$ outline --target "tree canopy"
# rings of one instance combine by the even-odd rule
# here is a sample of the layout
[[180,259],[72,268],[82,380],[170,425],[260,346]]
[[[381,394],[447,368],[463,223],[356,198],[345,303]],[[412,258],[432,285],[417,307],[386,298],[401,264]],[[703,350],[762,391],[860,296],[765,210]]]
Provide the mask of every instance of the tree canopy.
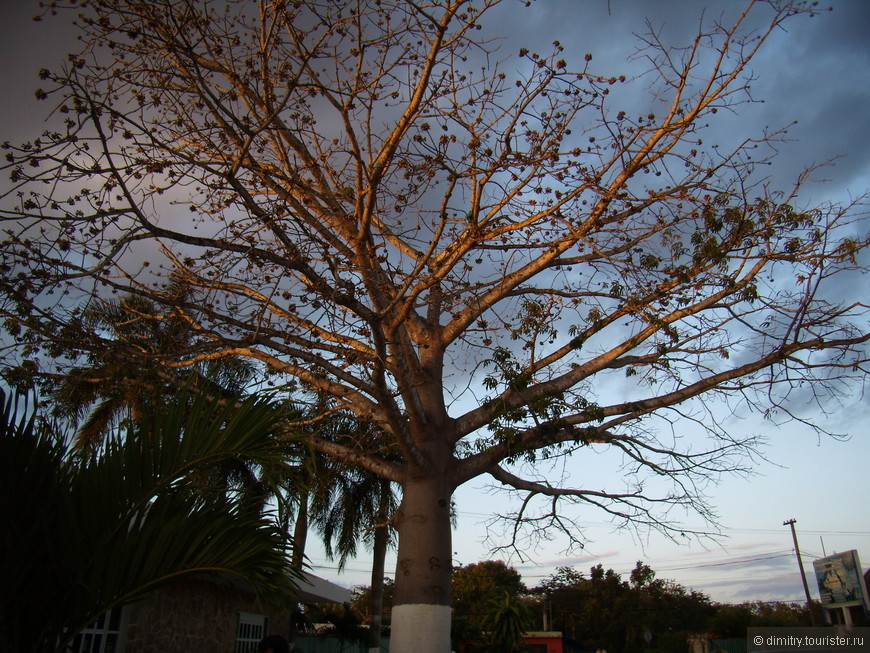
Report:
[[[152,302],[136,295],[125,295],[118,300],[85,305],[78,313],[81,334],[85,339],[100,334],[101,349],[82,352],[76,345],[64,351],[62,343],[58,343],[54,353],[74,359],[77,354],[82,354],[78,365],[61,369],[41,378],[40,389],[48,397],[52,416],[66,420],[76,426],[75,447],[86,452],[96,449],[113,428],[127,426],[145,413],[155,411],[165,397],[183,387],[197,386],[200,390],[216,397],[233,397],[240,393],[253,374],[253,367],[247,360],[235,358],[216,359],[194,368],[168,369],[166,364],[178,361],[173,352],[183,348],[193,333],[188,322],[175,313],[155,320],[160,311]],[[134,366],[122,352],[132,350],[141,355]],[[185,288],[174,286],[168,292],[184,294]]]
[[[22,144],[4,144],[11,182],[0,207],[4,227],[0,312],[30,373],[41,373],[48,344],[94,351],[101,338],[84,338],[67,299],[103,301],[113,292],[133,293],[187,322],[195,336],[186,342],[174,367],[239,356],[261,364],[264,382],[291,383],[330,399],[326,410],[346,410],[387,437],[336,441],[312,437],[314,448],[402,486],[402,504],[394,518],[400,540],[392,637],[395,650],[443,651],[449,646],[450,504],[454,488],[484,474],[521,497],[514,536],[555,528],[582,542],[562,507],[567,502],[598,508],[624,523],[683,533],[673,516],[687,509],[712,519],[703,486],[723,472],[743,470],[755,439],[723,428],[714,404],[731,401],[792,416],[796,398],[823,400],[867,375],[867,304],[837,285],[863,269],[868,239],[859,200],[849,206],[801,206],[800,177],[792,188],[771,188],[759,170],[772,161],[780,131],[747,135],[730,149],[705,144],[707,126],[749,100],[750,63],[769,35],[813,6],[799,2],[751,3],[732,23],[706,22],[693,42],[674,48],[651,34],[639,41],[647,72],[631,79],[598,67],[590,54],[573,64],[558,41],[547,51],[500,52],[484,30],[499,2],[380,0],[340,3],[315,0],[88,0],[77,17],[83,48],[54,69],[44,71],[38,97],[51,104],[54,118],[43,133]],[[624,463],[607,487],[574,485],[550,474],[552,460],[574,455],[577,465],[612,449]],[[648,101],[626,100],[621,88],[647,88]],[[168,291],[173,279],[197,291],[181,299]],[[142,354],[131,349],[123,354],[132,365]]]
[[707,596],[671,581],[655,578],[655,571],[639,560],[626,581],[612,569],[605,570],[601,564],[592,567],[588,577],[570,567],[562,567],[532,591],[540,597],[540,607],[547,616],[551,629],[564,632],[568,637],[580,641],[587,650],[605,649],[617,653],[648,648],[661,651],[682,651],[686,649],[685,632],[705,633],[716,609]]
[[526,588],[518,571],[501,561],[492,560],[457,566],[453,568],[451,587],[453,616],[452,625],[452,635],[455,642],[460,643],[470,640],[483,641],[486,622],[491,619],[493,611],[505,607],[504,598],[505,593],[515,600],[526,595]]

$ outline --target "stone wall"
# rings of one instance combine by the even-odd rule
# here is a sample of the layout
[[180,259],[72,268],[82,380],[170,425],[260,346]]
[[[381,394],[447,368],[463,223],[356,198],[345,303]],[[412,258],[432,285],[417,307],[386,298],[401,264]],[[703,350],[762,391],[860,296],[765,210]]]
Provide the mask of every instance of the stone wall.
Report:
[[234,653],[240,611],[262,614],[269,616],[268,634],[288,635],[291,611],[281,614],[268,611],[257,604],[254,595],[227,581],[199,578],[181,580],[158,589],[129,604],[124,653]]

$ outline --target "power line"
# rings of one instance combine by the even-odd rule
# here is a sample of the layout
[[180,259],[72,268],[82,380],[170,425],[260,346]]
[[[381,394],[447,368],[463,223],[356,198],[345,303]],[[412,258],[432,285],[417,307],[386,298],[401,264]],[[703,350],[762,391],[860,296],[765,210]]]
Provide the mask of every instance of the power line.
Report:
[[[801,533],[825,535],[851,535],[870,536],[870,531],[843,531],[821,530],[809,530],[801,529]],[[744,533],[775,534],[781,534],[781,530],[769,529],[749,529],[727,528],[726,531],[730,533]]]
[[791,551],[783,553],[779,553],[772,555],[761,555],[754,557],[728,561],[709,563],[678,567],[663,568],[662,571],[671,571],[706,568],[740,564],[745,564],[785,557],[791,555]]
[[[793,554],[791,550],[779,551],[766,552],[750,556],[746,556],[732,560],[725,560],[691,565],[671,566],[659,566],[653,570],[657,573],[663,571],[682,571],[687,570],[745,564],[749,564],[766,560],[787,557]],[[532,578],[543,577],[549,575],[544,573],[536,574],[531,574],[523,573],[523,576]],[[557,563],[546,567],[554,567],[559,566]],[[630,572],[616,572],[622,574]]]

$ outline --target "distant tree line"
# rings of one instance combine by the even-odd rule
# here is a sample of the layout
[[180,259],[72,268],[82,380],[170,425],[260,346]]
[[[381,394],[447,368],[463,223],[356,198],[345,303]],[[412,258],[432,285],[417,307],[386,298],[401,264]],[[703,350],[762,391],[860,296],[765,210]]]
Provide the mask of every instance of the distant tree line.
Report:
[[[527,588],[517,570],[501,561],[483,561],[454,568],[452,577],[453,621],[452,637],[454,650],[469,653],[512,650],[492,643],[490,629],[506,595],[520,605],[526,632],[544,630],[559,631],[577,647],[589,651],[603,649],[611,653],[626,653],[639,650],[663,653],[684,653],[688,650],[687,635],[695,633],[721,637],[745,637],[746,628],[768,626],[809,626],[811,622],[807,606],[795,603],[758,601],[739,604],[716,603],[705,594],[670,580],[658,578],[650,566],[639,560],[626,579],[612,569],[596,564],[586,574],[572,567],[561,567],[536,587]],[[352,607],[362,623],[371,619],[367,612],[369,588],[361,585],[355,589]],[[382,622],[389,626],[393,582],[387,578]]]

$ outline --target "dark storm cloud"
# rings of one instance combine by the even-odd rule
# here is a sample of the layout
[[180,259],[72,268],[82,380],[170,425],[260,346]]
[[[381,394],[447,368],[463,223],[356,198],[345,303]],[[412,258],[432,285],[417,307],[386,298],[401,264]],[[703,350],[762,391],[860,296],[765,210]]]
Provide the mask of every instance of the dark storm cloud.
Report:
[[762,77],[760,81],[765,96],[769,98],[760,117],[766,124],[774,124],[794,120],[799,122],[790,134],[795,140],[785,148],[791,159],[807,164],[837,159],[835,167],[820,175],[834,180],[839,190],[848,188],[854,193],[862,193],[870,175],[870,132],[866,127],[870,112],[870,43],[866,37],[870,22],[870,4],[861,2],[837,2],[832,9],[812,18],[793,21],[783,33],[778,34],[760,60]]
[[[741,106],[737,116],[721,116],[713,126],[710,140],[723,146],[795,123],[787,135],[788,141],[777,146],[781,156],[763,173],[778,188],[789,188],[804,167],[837,159],[835,166],[817,175],[831,181],[822,189],[811,189],[806,196],[818,201],[829,195],[842,198],[863,193],[870,180],[870,43],[870,3],[845,0],[834,0],[832,11],[821,10],[815,17],[799,16],[778,29],[751,66],[753,99],[763,102]],[[606,75],[633,74],[646,69],[643,60],[626,61],[636,53],[641,43],[638,37],[654,30],[666,44],[676,47],[689,45],[701,24],[718,21],[729,25],[747,4],[741,1],[703,2],[696,0],[630,2],[626,0],[580,0],[574,1],[538,0],[526,9],[520,2],[504,3],[487,23],[488,33],[502,35],[500,55],[514,55],[519,47],[537,48],[541,54],[549,53],[552,41],[561,41],[569,61],[577,63],[587,52],[593,54],[593,71]],[[759,2],[750,24],[757,26],[770,16],[770,9]],[[633,99],[638,105],[644,101],[639,94]]]
[[[744,106],[735,121],[722,116],[722,144],[738,137],[757,136],[766,128],[777,129],[797,120],[775,168],[768,171],[778,187],[788,186],[803,166],[837,158],[836,166],[822,175],[833,182],[826,187],[829,193],[848,188],[854,194],[862,193],[870,178],[870,39],[865,38],[870,26],[870,3],[846,0],[833,0],[833,11],[824,11],[814,18],[797,17],[778,32],[753,64],[753,96],[765,100],[764,104]],[[506,67],[522,65],[516,54],[521,46],[549,54],[554,40],[562,42],[568,60],[578,66],[586,52],[593,54],[593,71],[607,75],[632,74],[645,69],[641,60],[626,61],[640,47],[638,37],[653,28],[666,43],[677,46],[690,44],[702,20],[730,23],[746,5],[743,1],[653,0],[642,2],[623,0],[537,0],[528,7],[518,0],[507,0],[484,20],[484,34],[501,47],[492,60],[504,61]],[[0,75],[3,91],[0,95],[0,140],[19,140],[39,132],[34,120],[48,104],[36,105],[32,94],[39,84],[37,73],[41,67],[57,68],[69,51],[76,49],[75,32],[70,23],[75,12],[65,12],[36,23],[30,18],[40,11],[35,0],[12,0],[4,4],[0,54],[5,62]],[[755,9],[759,21],[770,14],[763,3]],[[648,100],[639,92],[630,100],[639,105]]]

